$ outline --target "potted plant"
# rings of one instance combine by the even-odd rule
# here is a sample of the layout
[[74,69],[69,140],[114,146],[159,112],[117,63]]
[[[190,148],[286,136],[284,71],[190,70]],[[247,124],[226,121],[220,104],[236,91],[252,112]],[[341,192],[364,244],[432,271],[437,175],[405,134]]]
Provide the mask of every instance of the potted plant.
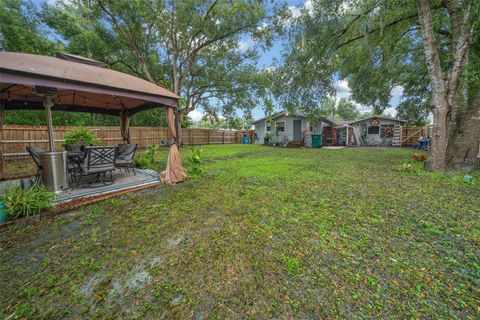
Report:
[[101,141],[95,137],[94,133],[90,130],[83,127],[79,127],[72,130],[67,131],[64,136],[65,141],[63,145],[67,149],[71,151],[78,151],[74,148],[79,148],[86,145],[100,145]]

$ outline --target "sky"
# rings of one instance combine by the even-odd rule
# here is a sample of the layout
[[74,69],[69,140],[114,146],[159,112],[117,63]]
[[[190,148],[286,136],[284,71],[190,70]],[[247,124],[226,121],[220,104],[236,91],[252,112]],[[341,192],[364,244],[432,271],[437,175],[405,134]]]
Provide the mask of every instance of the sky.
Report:
[[[260,50],[257,64],[259,68],[266,68],[274,66],[275,61],[281,61],[283,42],[279,39],[274,41],[271,47],[266,51]],[[392,92],[392,96],[390,102],[392,108],[386,109],[385,113],[395,117],[397,112],[395,108],[401,101],[401,98],[403,90],[401,87],[395,87]],[[347,81],[341,80],[336,82],[336,96],[334,97],[337,101],[341,98],[351,99],[351,92]],[[286,4],[294,16],[299,13],[301,8],[304,7],[309,8],[311,0],[285,0]],[[239,48],[245,50],[254,46],[255,46],[255,42],[248,37],[242,37]],[[203,117],[203,113],[201,109],[194,110],[188,115],[195,121],[199,121]],[[259,107],[253,110],[252,114],[254,119],[258,119],[265,116],[263,109]],[[356,103],[358,110],[362,113],[371,111],[370,107]],[[44,2],[54,2],[57,0],[32,0],[35,4],[39,5]]]

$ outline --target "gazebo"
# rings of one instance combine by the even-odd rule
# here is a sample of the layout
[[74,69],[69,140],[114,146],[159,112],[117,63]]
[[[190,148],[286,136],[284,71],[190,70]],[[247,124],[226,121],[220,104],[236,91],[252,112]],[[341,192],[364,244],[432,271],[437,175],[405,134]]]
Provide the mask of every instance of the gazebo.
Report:
[[[56,110],[71,112],[83,112],[107,114],[119,116],[122,138],[125,143],[130,143],[129,127],[130,117],[135,113],[154,108],[162,107],[166,109],[167,121],[170,137],[170,147],[166,170],[160,175],[166,183],[176,183],[185,180],[186,176],[183,170],[179,153],[176,120],[176,113],[179,96],[157,85],[136,77],[120,72],[105,68],[103,63],[78,56],[66,54],[59,54],[55,57],[9,52],[0,52],[0,144],[2,137],[2,129],[6,110],[44,109],[46,113],[50,151],[55,151],[55,147],[51,111]],[[3,177],[3,156],[0,149],[0,177]]]

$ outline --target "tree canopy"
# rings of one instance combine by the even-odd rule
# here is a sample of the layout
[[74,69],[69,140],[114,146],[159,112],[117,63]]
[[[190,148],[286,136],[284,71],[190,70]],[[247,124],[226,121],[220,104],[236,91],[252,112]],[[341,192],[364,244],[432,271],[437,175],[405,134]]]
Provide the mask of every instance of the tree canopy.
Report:
[[[432,112],[434,119],[434,130],[437,135],[433,141],[433,160],[443,154],[441,161],[431,161],[432,167],[446,168],[446,152],[461,162],[473,158],[478,146],[480,119],[476,114],[480,112],[479,73],[478,63],[480,54],[478,46],[480,2],[471,0],[432,1],[422,0],[410,1],[386,0],[337,1],[323,0],[312,0],[309,7],[305,7],[298,16],[284,18],[288,43],[284,56],[284,63],[279,69],[277,78],[284,89],[278,94],[285,108],[298,107],[308,114],[325,105],[323,101],[334,94],[336,80],[347,80],[352,92],[352,99],[358,103],[372,107],[375,113],[379,114],[392,106],[390,102],[394,90],[402,89],[402,101],[396,106],[399,116],[413,123],[421,122]],[[437,117],[439,109],[443,113]]]
[[[257,104],[258,85],[262,82],[256,64],[258,57],[257,49],[269,46],[271,39],[271,30],[266,22],[270,19],[263,1],[247,0],[181,0],[90,1],[86,0],[45,2],[40,10],[29,0],[14,1],[2,0],[0,11],[2,19],[0,44],[3,50],[52,55],[57,51],[65,51],[105,62],[107,67],[131,74],[161,85],[181,96],[180,108],[184,116],[200,106],[208,116],[217,117],[221,115],[229,119],[236,119],[240,111],[248,118]],[[148,125],[155,116],[155,111],[147,111],[148,116],[135,116],[134,122]],[[255,42],[255,48],[245,48],[241,43],[246,40]]]

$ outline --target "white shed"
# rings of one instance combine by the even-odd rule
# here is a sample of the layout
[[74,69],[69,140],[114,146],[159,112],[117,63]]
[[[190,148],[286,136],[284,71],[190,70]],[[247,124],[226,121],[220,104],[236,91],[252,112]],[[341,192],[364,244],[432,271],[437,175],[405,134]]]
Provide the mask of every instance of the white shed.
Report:
[[282,112],[271,116],[273,117],[259,119],[254,122],[255,132],[255,144],[265,144],[265,137],[271,136],[270,141],[279,145],[304,145],[310,148],[311,144],[311,134],[316,133],[322,133],[324,127],[333,123],[325,118],[321,117],[316,121],[310,121],[303,115],[286,112]]

